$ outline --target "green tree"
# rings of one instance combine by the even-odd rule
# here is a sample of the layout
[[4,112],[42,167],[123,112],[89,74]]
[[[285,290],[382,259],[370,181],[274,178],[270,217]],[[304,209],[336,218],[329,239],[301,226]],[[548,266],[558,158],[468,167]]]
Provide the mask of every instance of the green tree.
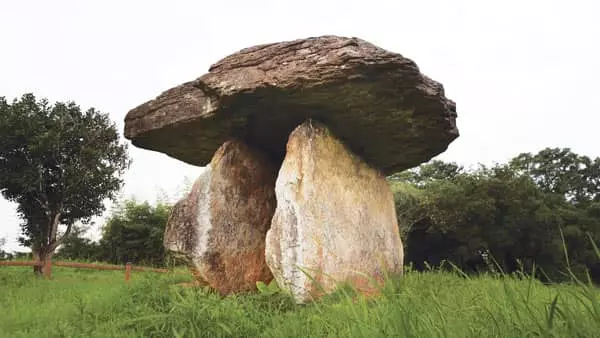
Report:
[[131,262],[137,264],[164,265],[166,254],[163,244],[164,233],[167,221],[171,211],[171,206],[166,204],[158,203],[154,206],[147,202],[139,203],[133,200],[128,200],[120,204],[104,225],[100,243],[103,258],[109,262],[116,264]]
[[534,263],[554,279],[562,277],[559,270],[566,268],[567,263],[564,256],[561,233],[562,228],[567,245],[572,268],[582,276],[586,267],[591,267],[595,261],[593,249],[587,237],[588,233],[600,235],[598,209],[581,209],[570,203],[562,195],[543,191],[536,183],[533,178],[505,165],[498,165],[491,168],[481,166],[474,171],[453,173],[444,177],[437,174],[420,177],[421,181],[416,183],[404,182],[413,186],[395,190],[396,202],[400,227],[406,229],[406,260],[422,270],[425,262],[436,265],[447,259],[467,271],[471,268],[470,263],[480,249],[489,250],[503,271],[512,272],[521,266],[529,272]]
[[[18,204],[17,211],[22,221],[20,243],[31,248],[34,258],[43,261],[50,259],[56,249],[70,232],[75,222],[88,223],[93,216],[101,214],[105,209],[103,201],[114,198],[122,183],[121,176],[129,165],[125,144],[121,144],[116,126],[109,118],[108,114],[101,113],[92,108],[84,112],[73,102],[49,104],[46,99],[36,100],[33,94],[26,94],[9,104],[4,97],[0,97],[0,191],[5,198]],[[42,273],[41,268],[34,268],[35,273]]]
[[412,169],[394,174],[388,177],[388,180],[392,182],[398,181],[409,182],[418,185],[420,185],[432,180],[440,180],[451,179],[464,172],[464,168],[455,163],[449,163],[438,160],[433,160],[429,162]]
[[99,244],[83,236],[86,230],[85,228],[74,226],[71,231],[66,237],[57,252],[56,257],[61,259],[80,260],[102,260],[102,258]]
[[410,183],[396,179],[391,181],[390,184],[391,189],[394,194],[394,198],[397,218],[401,236],[404,246],[405,251],[409,249],[407,247],[410,243],[407,242],[408,235],[412,231],[412,227],[426,216],[426,212],[422,206],[424,196],[423,191],[411,183]]
[[564,195],[568,200],[578,204],[585,204],[591,201],[600,202],[600,158],[592,159],[586,156],[576,154],[568,148],[546,148],[536,154],[526,153],[520,154],[509,162],[511,166],[522,173],[530,176],[543,191],[550,193],[554,193]]
[[8,254],[8,253],[4,251],[4,248],[3,248],[6,243],[6,239],[4,238],[0,238],[0,260],[5,259],[7,258]]

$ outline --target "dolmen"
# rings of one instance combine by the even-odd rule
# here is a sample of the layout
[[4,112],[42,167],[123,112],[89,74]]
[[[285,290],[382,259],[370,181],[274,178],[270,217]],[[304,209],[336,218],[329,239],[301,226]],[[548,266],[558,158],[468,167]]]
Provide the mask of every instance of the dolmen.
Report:
[[455,103],[445,97],[444,86],[421,73],[414,61],[360,39],[335,36],[322,36],[256,46],[240,50],[211,66],[207,74],[171,89],[129,111],[125,119],[125,136],[134,146],[162,153],[189,164],[207,167],[194,184],[189,194],[175,205],[166,228],[164,242],[166,249],[185,258],[199,280],[224,295],[255,290],[257,281],[268,283],[274,278],[280,287],[289,291],[300,304],[334,291],[339,283],[348,283],[363,293],[375,292],[385,277],[403,275],[403,248],[398,227],[393,195],[386,179],[387,175],[416,166],[443,152],[458,135]]

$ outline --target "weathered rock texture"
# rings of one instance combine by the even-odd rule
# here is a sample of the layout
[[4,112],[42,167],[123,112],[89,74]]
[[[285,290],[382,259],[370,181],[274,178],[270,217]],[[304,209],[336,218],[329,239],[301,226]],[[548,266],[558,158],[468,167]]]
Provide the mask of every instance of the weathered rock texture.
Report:
[[277,200],[277,206],[266,241],[266,260],[279,285],[291,290],[297,301],[304,302],[319,295],[319,289],[301,269],[313,276],[326,292],[333,290],[338,282],[348,282],[364,292],[376,291],[376,285],[370,283],[361,273],[381,282],[385,271],[393,275],[402,273],[403,259],[403,249],[398,228],[392,192],[383,174],[367,165],[357,156],[352,154],[324,125],[309,121],[300,126],[290,135],[286,155],[278,175],[275,188]]
[[223,59],[211,67],[208,73],[197,79],[166,91],[156,98],[130,111],[125,118],[125,135],[135,146],[161,152],[194,165],[205,165],[219,146],[230,137],[236,137],[267,152],[277,165],[283,158],[289,133],[298,125],[310,117],[323,122],[355,153],[371,165],[387,174],[415,166],[444,151],[457,136],[455,103],[445,97],[443,86],[422,74],[415,63],[399,54],[387,51],[361,39],[332,36],[312,38],[262,45],[244,49]]
[[274,213],[276,202],[274,192],[276,169],[263,154],[239,141],[227,141],[216,152],[209,165],[195,183],[189,195],[177,203],[168,221],[164,242],[166,248],[185,257],[196,271],[195,276],[223,294],[253,290],[257,281],[270,282],[272,275],[265,261],[265,237]]

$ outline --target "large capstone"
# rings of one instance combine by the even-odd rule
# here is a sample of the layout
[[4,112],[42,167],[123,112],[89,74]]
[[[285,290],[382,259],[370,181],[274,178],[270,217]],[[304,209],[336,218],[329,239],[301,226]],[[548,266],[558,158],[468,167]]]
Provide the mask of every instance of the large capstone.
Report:
[[307,121],[291,133],[287,146],[287,152],[277,178],[275,187],[277,206],[266,241],[266,260],[280,286],[291,291],[298,302],[304,302],[335,289],[338,283],[349,283],[361,292],[376,292],[387,273],[391,276],[402,274],[403,260],[403,248],[397,223],[393,196],[388,183],[381,172],[372,168],[353,153],[324,126],[317,122]]
[[194,80],[173,88],[130,111],[125,118],[125,135],[135,146],[163,153],[193,165],[203,166],[210,161],[214,152],[230,137],[235,137],[266,152],[276,165],[280,163],[285,155],[285,146],[290,132],[308,118],[324,122],[335,135],[368,164],[388,174],[415,166],[446,150],[448,145],[459,135],[455,123],[456,111],[454,102],[446,98],[443,86],[422,74],[415,62],[397,53],[390,52],[361,39],[332,36],[324,36],[257,46],[241,50],[223,59],[210,67],[209,72]]
[[254,290],[257,281],[268,282],[272,280],[272,275],[265,261],[265,237],[274,213],[276,202],[274,192],[276,169],[268,159],[259,151],[250,147],[239,141],[232,140],[224,143],[214,155],[210,163],[194,184],[188,196],[177,203],[168,221],[164,239],[165,248],[186,259],[195,272],[195,277],[199,279],[200,284],[207,284],[222,294]]

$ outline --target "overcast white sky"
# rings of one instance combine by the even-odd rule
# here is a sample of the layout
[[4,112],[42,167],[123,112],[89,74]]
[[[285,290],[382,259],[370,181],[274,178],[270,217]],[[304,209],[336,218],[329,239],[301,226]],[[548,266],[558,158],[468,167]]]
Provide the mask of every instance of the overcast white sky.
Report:
[[[466,165],[504,161],[521,152],[535,152],[546,146],[570,147],[576,152],[594,157],[600,156],[600,144],[596,135],[600,125],[598,85],[600,77],[600,4],[592,0],[518,0],[484,1],[480,0],[358,1],[351,0],[253,1],[62,1],[1,0],[0,41],[0,95],[10,100],[27,92],[56,101],[74,100],[85,109],[93,107],[110,114],[122,130],[124,117],[128,110],[156,96],[162,91],[203,74],[213,62],[242,48],[256,44],[329,34],[359,37],[415,60],[425,74],[444,84],[447,96],[457,102],[458,124],[461,135],[440,158]],[[160,189],[173,196],[185,177],[195,178],[201,170],[161,154],[131,147],[130,152],[134,162],[127,175],[123,195],[155,201]],[[9,250],[17,249],[18,222],[15,206],[0,198],[0,237],[7,237]]]

